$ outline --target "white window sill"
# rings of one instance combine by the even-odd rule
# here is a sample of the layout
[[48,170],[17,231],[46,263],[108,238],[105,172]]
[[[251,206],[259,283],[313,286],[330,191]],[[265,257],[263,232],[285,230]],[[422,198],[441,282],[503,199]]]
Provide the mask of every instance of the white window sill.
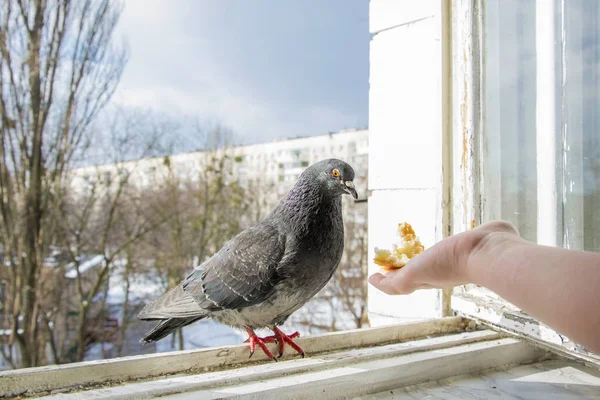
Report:
[[467,320],[456,317],[367,329],[332,333],[298,339],[298,343],[309,354],[303,359],[291,354],[281,362],[268,361],[259,351],[249,361],[247,345],[241,345],[89,362],[11,371],[0,373],[0,397],[14,395],[36,395],[51,399],[131,399],[164,396],[168,398],[210,399],[237,396],[253,398],[345,398],[374,394],[399,388],[466,374],[476,374],[490,369],[529,364],[545,359],[548,352],[519,339],[509,338],[490,330],[468,331],[473,325]]

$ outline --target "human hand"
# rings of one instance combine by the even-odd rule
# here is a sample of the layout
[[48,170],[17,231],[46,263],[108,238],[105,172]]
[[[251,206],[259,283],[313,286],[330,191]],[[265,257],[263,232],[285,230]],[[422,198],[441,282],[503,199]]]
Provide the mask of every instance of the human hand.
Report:
[[492,247],[498,250],[498,246],[520,239],[517,229],[512,224],[502,221],[493,221],[485,224],[466,232],[455,235],[443,240],[412,259],[402,268],[382,273],[376,273],[369,277],[369,282],[378,289],[388,294],[409,294],[418,289],[440,288],[448,288],[472,282],[471,268],[479,268],[475,260],[479,251]]

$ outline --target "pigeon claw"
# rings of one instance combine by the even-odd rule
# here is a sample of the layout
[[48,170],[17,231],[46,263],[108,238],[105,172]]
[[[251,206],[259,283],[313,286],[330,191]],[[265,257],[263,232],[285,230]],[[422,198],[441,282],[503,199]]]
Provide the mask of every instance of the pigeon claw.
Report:
[[262,340],[266,343],[273,343],[277,344],[279,343],[278,339],[275,335],[271,335],[269,336],[263,337]]
[[284,352],[284,348],[286,343],[300,354],[304,359],[305,354],[302,348],[295,343],[293,339],[300,336],[299,332],[295,332],[290,335],[287,335],[280,330],[276,327],[272,328],[274,334],[273,336],[279,344],[279,353],[278,358],[282,357]]
[[[249,343],[250,347],[250,357],[252,357],[255,351],[256,345],[258,345],[269,358],[274,361],[283,356],[284,350],[286,344],[290,346],[304,358],[305,354],[302,348],[292,340],[300,336],[299,332],[295,332],[290,335],[287,335],[276,327],[271,327],[275,335],[267,336],[262,338],[257,336],[251,328],[246,328],[249,338],[243,342],[245,343]],[[277,358],[275,358],[272,352],[267,348],[266,343],[277,343],[279,348],[279,353]]]
[[269,341],[262,338],[258,337],[252,329],[246,327],[246,330],[249,336],[247,340],[243,343],[249,343],[250,347],[250,354],[249,358],[251,358],[255,352],[255,348],[257,344],[270,359],[274,361],[278,361],[267,347],[265,343],[268,343]]

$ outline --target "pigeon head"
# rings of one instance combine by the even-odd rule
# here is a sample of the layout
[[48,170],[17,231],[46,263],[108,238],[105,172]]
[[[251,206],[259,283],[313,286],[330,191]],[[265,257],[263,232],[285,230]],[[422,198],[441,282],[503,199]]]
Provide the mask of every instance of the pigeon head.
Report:
[[353,181],[355,173],[352,167],[345,162],[335,159],[326,159],[313,164],[302,173],[300,180],[308,179],[312,184],[316,184],[322,189],[334,196],[338,196],[344,194],[351,194],[356,200],[358,197]]

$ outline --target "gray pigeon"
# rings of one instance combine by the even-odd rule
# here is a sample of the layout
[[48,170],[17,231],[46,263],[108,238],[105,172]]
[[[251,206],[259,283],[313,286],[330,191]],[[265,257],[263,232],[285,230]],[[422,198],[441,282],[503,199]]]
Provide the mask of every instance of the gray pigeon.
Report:
[[[140,341],[147,343],[162,339],[179,328],[205,318],[210,318],[236,328],[245,329],[249,336],[251,357],[257,343],[269,358],[276,360],[266,346],[265,342],[278,342],[280,358],[286,342],[304,357],[304,352],[292,339],[299,336],[297,332],[288,336],[278,328],[293,313],[300,308],[325,286],[334,274],[342,256],[344,241],[341,194],[351,194],[356,200],[357,194],[353,183],[354,172],[351,166],[337,159],[328,159],[316,163],[307,168],[287,195],[262,222],[240,233],[228,242],[213,256],[188,275],[183,282],[145,307],[137,317],[143,320],[156,320],[161,321]],[[266,327],[273,331],[274,335],[263,338],[257,336],[253,330]]]

